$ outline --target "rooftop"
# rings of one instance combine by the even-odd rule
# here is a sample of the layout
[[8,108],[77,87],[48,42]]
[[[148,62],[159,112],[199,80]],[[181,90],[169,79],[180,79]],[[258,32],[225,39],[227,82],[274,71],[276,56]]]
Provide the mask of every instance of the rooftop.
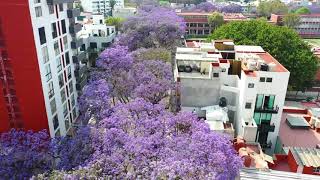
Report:
[[308,121],[311,118],[310,111],[305,110],[305,109],[289,107],[284,107],[284,108],[280,124],[279,133],[279,137],[284,147],[288,146],[293,147],[299,147],[312,148],[316,147],[317,144],[320,144],[320,133],[319,133],[315,130],[311,128],[305,129],[301,129],[291,128],[286,122],[287,117],[293,117],[301,119],[302,118]]
[[[237,20],[246,20],[247,18],[241,13],[223,13],[224,19],[224,20],[228,21]],[[201,12],[180,12],[178,13],[177,14],[177,15],[182,16],[193,16],[193,18],[205,18],[213,13]]]
[[292,148],[289,148],[291,153],[293,154],[293,156],[298,164],[309,167],[320,167],[320,149],[312,148],[290,147]]

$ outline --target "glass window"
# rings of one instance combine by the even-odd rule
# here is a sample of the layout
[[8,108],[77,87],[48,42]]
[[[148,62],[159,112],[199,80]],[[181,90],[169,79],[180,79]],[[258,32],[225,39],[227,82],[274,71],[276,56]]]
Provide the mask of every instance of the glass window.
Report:
[[73,92],[73,82],[71,80],[69,83],[70,94],[74,93]]
[[254,83],[248,83],[248,88],[254,88]]
[[54,48],[55,54],[57,57],[60,53],[58,41],[57,40],[54,44]]
[[70,127],[70,123],[69,118],[66,118],[65,123],[65,127],[67,132],[68,131]]
[[54,40],[58,35],[57,28],[56,27],[56,23],[53,23],[51,24],[52,36]]
[[49,10],[49,14],[53,14],[54,12],[54,6],[52,5],[48,5]]
[[62,69],[61,61],[60,58],[58,58],[56,59],[57,65],[57,69],[59,73]]
[[261,109],[263,104],[263,100],[264,96],[260,94],[258,94],[256,98],[256,107],[257,109]]
[[68,48],[68,41],[67,36],[65,36],[63,37],[64,49],[67,50]]
[[59,4],[59,10],[60,12],[63,11],[63,4]]
[[38,30],[40,41],[41,46],[42,44],[46,43],[46,39],[45,28],[43,27],[39,28]]
[[34,0],[34,4],[36,4],[41,3],[41,0]]
[[49,60],[48,50],[46,46],[41,49],[42,53],[42,55],[44,63],[48,62]]
[[65,34],[66,32],[66,25],[65,20],[61,20],[62,29],[62,33]]
[[254,113],[254,119],[257,125],[260,124],[260,113]]
[[[66,52],[65,55],[66,62],[66,66],[70,64],[70,61],[69,52]],[[71,68],[71,67],[70,66],[70,68]]]
[[55,98],[53,98],[50,103],[51,112],[53,115],[56,111],[56,103]]
[[260,77],[260,82],[265,82],[265,77]]
[[52,79],[52,75],[51,71],[50,64],[49,64],[45,66],[45,74],[47,82]]
[[71,79],[72,76],[71,71],[71,66],[69,66],[67,72],[68,70],[68,79]]
[[65,102],[66,98],[66,93],[64,88],[60,91],[61,99],[62,103]]
[[247,109],[251,109],[251,104],[253,103],[248,103],[248,101],[245,105],[246,110]]
[[67,104],[66,102],[63,106],[63,111],[64,117],[67,116],[68,113]]
[[53,81],[49,82],[48,87],[49,85],[49,92],[48,90],[49,98],[50,98],[54,96],[54,91],[53,82],[51,82]]
[[57,115],[55,115],[53,119],[54,130],[56,130],[59,126],[59,121]]
[[273,109],[275,99],[275,95],[271,95],[270,94],[269,99],[267,107],[269,109]]
[[62,88],[64,84],[63,75],[62,73],[58,75],[59,85],[60,88]]
[[73,114],[73,118],[76,119],[77,115],[76,108],[74,108],[72,114]]
[[41,6],[37,6],[39,7],[35,7],[36,18],[37,17],[41,17],[42,15],[42,10]]
[[272,78],[268,78],[267,77],[266,82],[272,82]]
[[74,94],[72,94],[71,99],[72,108],[75,104],[75,101]]

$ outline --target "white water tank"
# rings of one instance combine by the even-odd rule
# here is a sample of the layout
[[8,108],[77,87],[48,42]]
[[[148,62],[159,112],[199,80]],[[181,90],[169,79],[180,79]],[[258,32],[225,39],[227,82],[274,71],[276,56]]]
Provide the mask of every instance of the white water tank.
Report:
[[276,66],[278,66],[273,62],[272,62],[268,64],[269,68],[269,71],[275,71],[276,70]]

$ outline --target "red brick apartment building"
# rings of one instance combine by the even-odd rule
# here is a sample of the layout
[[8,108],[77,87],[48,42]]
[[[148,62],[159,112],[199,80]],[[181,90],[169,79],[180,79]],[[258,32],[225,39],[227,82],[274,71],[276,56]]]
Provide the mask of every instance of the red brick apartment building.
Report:
[[[295,27],[295,29],[302,38],[320,38],[320,14],[308,14],[306,15],[300,15],[300,23],[299,25]],[[275,24],[278,25],[283,25],[283,17],[286,15],[282,15],[272,14],[270,20],[270,22]]]
[[[186,31],[186,35],[201,36],[207,35],[211,33],[212,32],[212,28],[208,23],[208,16],[212,14],[211,13],[193,12],[180,12],[182,13],[177,13],[178,16],[183,17],[186,22],[187,27]],[[223,14],[224,18],[224,22],[226,23],[232,21],[238,21],[247,20],[247,17],[240,13],[225,13]]]

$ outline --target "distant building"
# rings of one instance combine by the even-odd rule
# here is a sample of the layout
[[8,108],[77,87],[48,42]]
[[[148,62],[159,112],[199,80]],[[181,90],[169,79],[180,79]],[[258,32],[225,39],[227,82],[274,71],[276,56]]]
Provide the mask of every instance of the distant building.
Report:
[[[299,35],[303,38],[320,38],[320,14],[309,14],[307,15],[299,15],[300,19],[300,23],[299,25],[295,27],[295,29]],[[280,15],[272,14],[270,20],[270,22],[275,24],[278,25],[283,25],[283,17],[284,19],[285,15]]]
[[[109,14],[111,9],[110,4],[110,0],[81,0],[81,4],[84,10],[84,11],[88,12],[92,12],[92,13],[96,14],[100,13],[106,16],[111,15]],[[115,0],[116,2],[116,6],[115,4],[114,9],[123,8],[124,8],[124,0]]]
[[136,8],[132,7],[126,7],[122,8],[118,8],[113,11],[113,15],[114,17],[127,18],[136,14],[137,10]]
[[281,116],[285,98],[290,73],[275,59],[269,53],[264,51],[260,46],[235,46],[231,40],[220,40],[209,43],[186,42],[188,47],[177,48],[176,59],[176,65],[174,73],[176,80],[181,85],[180,102],[182,110],[190,110],[195,109],[199,117],[206,117],[206,112],[203,108],[209,106],[219,105],[220,98],[225,98],[227,106],[229,122],[233,124],[237,135],[242,135],[248,142],[259,142],[264,149],[273,149],[275,146],[279,130]]
[[[0,132],[6,131],[12,128],[22,128],[35,131],[46,129],[49,131],[51,137],[66,135],[71,130],[71,125],[78,117],[77,99],[79,94],[76,90],[77,68],[70,58],[74,56],[74,44],[79,41],[73,36],[73,31],[76,26],[75,18],[81,12],[73,7],[73,0],[11,0],[9,1],[0,1]],[[18,23],[16,19],[20,19]]]
[[[208,20],[208,16],[212,14],[213,13],[209,13],[189,12],[181,12],[176,14],[179,15],[177,16],[183,17],[186,23],[187,28],[186,29],[186,33],[184,33],[188,36],[201,36],[208,35],[212,32],[213,28],[209,25]],[[240,21],[247,20],[247,18],[240,13],[223,13],[225,23],[232,21]]]

